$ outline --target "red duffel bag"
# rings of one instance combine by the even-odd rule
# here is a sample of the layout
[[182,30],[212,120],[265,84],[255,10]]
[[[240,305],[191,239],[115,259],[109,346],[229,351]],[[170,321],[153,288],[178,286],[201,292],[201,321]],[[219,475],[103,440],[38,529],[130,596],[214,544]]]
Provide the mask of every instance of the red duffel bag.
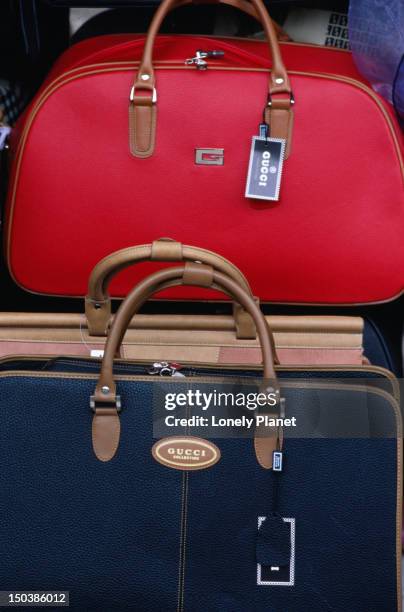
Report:
[[[305,45],[282,44],[282,56],[269,16],[260,0],[224,0],[261,20],[267,41],[188,36],[156,36],[163,18],[179,2],[164,0],[156,13],[147,36],[116,35],[81,42],[63,55],[20,123],[12,144],[14,158],[7,212],[7,260],[15,281],[30,292],[83,297],[89,272],[98,260],[112,251],[165,236],[219,252],[237,264],[248,275],[254,292],[267,302],[356,304],[388,300],[401,293],[404,286],[404,203],[401,135],[389,106],[357,75],[350,53]],[[123,296],[144,272],[136,268],[122,273],[111,288],[113,296]],[[198,298],[200,289],[170,290],[170,297]],[[249,165],[254,135],[255,155]]]

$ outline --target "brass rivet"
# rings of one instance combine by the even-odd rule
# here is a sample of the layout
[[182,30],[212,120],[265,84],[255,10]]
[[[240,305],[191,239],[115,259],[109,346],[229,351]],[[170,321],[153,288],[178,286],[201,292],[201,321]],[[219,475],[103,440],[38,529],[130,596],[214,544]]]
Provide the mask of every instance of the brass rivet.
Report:
[[104,395],[106,395],[110,392],[110,388],[107,386],[103,386],[101,390]]

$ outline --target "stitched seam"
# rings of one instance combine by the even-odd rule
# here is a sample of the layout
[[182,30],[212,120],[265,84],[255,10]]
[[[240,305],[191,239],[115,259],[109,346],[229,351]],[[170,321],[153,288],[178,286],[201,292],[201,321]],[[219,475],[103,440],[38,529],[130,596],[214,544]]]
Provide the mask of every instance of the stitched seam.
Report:
[[[113,458],[116,453],[117,449],[119,445],[120,435],[120,426],[119,415],[117,418],[118,423],[114,417],[114,426],[112,438],[111,437],[112,444],[111,453],[103,453],[98,451],[96,443],[94,445],[94,451],[97,457],[101,460],[109,460]],[[98,417],[101,418],[106,418],[104,417]]]
[[[182,509],[182,522],[181,545],[181,557],[179,569],[179,582],[178,605],[177,612],[183,612],[184,606],[184,590],[185,568],[185,557],[186,535],[187,514],[189,473],[186,471],[183,472],[183,496],[182,500],[183,504]],[[185,435],[189,435],[189,427],[187,426],[185,430]],[[187,406],[186,411],[187,418],[190,414],[190,410]]]
[[[178,347],[190,347],[190,348],[202,346],[209,348],[230,348],[240,350],[251,349],[260,350],[260,346],[258,342],[254,344],[246,343],[243,339],[233,343],[226,341],[218,343],[211,341],[186,342],[184,341],[167,340],[155,341],[152,339],[148,340],[129,340],[123,343],[123,347],[130,348],[139,346]],[[337,350],[341,351],[350,350],[359,350],[363,348],[361,344],[350,346],[323,345],[311,344],[280,344],[276,343],[276,349],[312,349]],[[42,342],[51,343],[82,344],[78,341],[59,341],[47,340]],[[16,340],[12,339],[8,340],[4,340],[8,342],[37,342],[35,339],[31,340],[20,339]],[[274,332],[275,336],[280,332]],[[98,344],[104,344],[102,341]]]
[[[282,381],[282,385],[286,388],[293,388],[297,387],[306,388],[323,388],[339,390],[342,389],[363,392],[363,391],[370,392],[383,396],[394,405],[394,409],[396,413],[402,415],[396,404],[399,397],[398,393],[393,394],[375,387],[371,389],[363,385],[354,384],[332,385],[318,381],[314,383],[310,381],[305,383],[302,381],[298,383],[293,383],[286,381]],[[99,380],[99,374],[81,373],[47,372],[27,371],[18,372],[12,371],[0,371],[0,378],[61,378],[66,379]],[[159,382],[159,380],[150,376],[128,375],[121,374],[115,377],[116,381],[134,382],[138,381],[145,382]],[[284,366],[280,371],[333,371],[346,372],[346,368],[342,366],[337,366],[334,368],[321,368],[317,370],[313,368],[291,368]],[[192,376],[194,382],[215,382],[224,380],[219,376]],[[175,377],[168,377],[164,379],[164,384],[177,384]],[[383,373],[383,368],[374,367],[363,371],[381,370]],[[353,367],[348,370],[362,370],[362,366]],[[393,375],[385,377],[392,382],[393,389]],[[261,378],[259,370],[257,372],[257,378]],[[42,354],[38,359],[44,358]]]
[[396,520],[396,569],[397,591],[397,608],[398,612],[402,611],[402,546],[401,534],[402,530],[402,504],[403,500],[402,481],[402,473],[403,469],[402,460],[402,438],[400,433],[397,439],[397,497]]
[[[147,137],[148,144],[147,148],[143,151],[145,153],[149,151],[151,147],[151,136],[152,132],[153,124],[154,107],[151,107],[147,114],[150,118],[150,120],[148,120],[148,124]],[[135,109],[135,114],[136,112],[136,107]]]
[[114,426],[113,433],[111,441],[112,443],[111,451],[112,452],[107,455],[108,458],[112,458],[115,454],[117,450],[119,444],[120,434],[120,424],[119,417],[117,416],[115,417],[114,418]]
[[263,455],[261,451],[259,449],[258,443],[256,438],[254,438],[254,447],[256,455],[256,456],[261,467],[265,468],[263,469],[268,469],[264,463]]
[[149,157],[153,153],[154,149],[155,138],[156,120],[156,106],[154,105],[151,109],[151,119],[149,123],[148,136],[149,145],[147,149],[143,151],[141,157]]
[[257,440],[258,439],[254,438],[254,448],[256,456],[261,467],[265,467],[263,464],[263,459],[262,454],[258,447]]
[[178,576],[177,608],[177,612],[181,612],[181,573],[183,550],[183,539],[184,511],[185,507],[184,503],[185,495],[185,480],[186,472],[182,472],[182,482],[181,505],[180,533],[179,559]]
[[136,155],[137,148],[136,147],[136,133],[135,122],[136,124],[135,110],[133,104],[129,104],[129,128],[130,150],[132,154],[132,155]]
[[[136,116],[137,112],[136,106],[131,104],[130,109],[131,109],[130,118],[131,151],[134,156],[142,158],[150,156],[154,150],[156,119],[156,108],[154,104],[150,109],[150,121],[148,121],[148,126],[147,135],[148,145],[146,149],[139,149],[137,139],[137,124],[138,120]],[[133,141],[133,148],[132,145],[132,139]]]
[[[402,174],[404,170],[403,161],[400,144],[391,118],[380,99],[377,96],[368,86],[350,77],[329,73],[315,73],[302,71],[290,70],[289,74],[329,79],[347,83],[364,91],[375,102],[389,127],[393,138]],[[94,70],[85,70],[89,67],[83,66],[78,69],[86,71],[59,81],[63,76],[70,75],[69,71],[57,78],[47,87],[30,113],[26,127],[28,132],[32,121],[32,115],[36,115],[40,108],[49,96],[62,86],[81,77],[108,72],[116,72],[122,70],[128,71],[131,68],[102,68],[109,65],[109,63],[94,65],[94,67],[100,66],[102,67]],[[237,71],[246,72],[268,72],[268,69],[260,68],[228,67],[217,67],[211,66],[211,70]],[[176,66],[164,66],[163,69],[173,69],[188,70],[193,69],[182,65]],[[21,137],[21,141],[25,140],[26,131],[25,128]],[[20,147],[19,145],[16,153],[18,156]],[[133,63],[134,68],[138,63]]]
[[[185,567],[186,551],[187,529],[188,501],[189,476],[189,472],[185,471],[184,474],[184,504],[183,539],[182,562],[181,587],[181,607],[179,612],[183,612],[184,608],[185,590]],[[186,409],[186,413],[187,419],[190,415],[190,408],[188,405]],[[190,435],[190,429],[188,425],[187,426],[185,431],[186,435]]]
[[[401,167],[403,170],[403,163],[399,144],[392,121],[390,117],[380,101],[370,88],[352,78],[325,73],[312,73],[301,71],[290,71],[290,74],[305,76],[334,79],[335,80],[348,83],[362,90],[372,98],[379,108],[389,126],[392,133],[396,138],[395,142],[397,150],[398,157],[401,162]],[[47,87],[30,113],[28,120],[23,133],[21,136],[21,141],[16,154],[19,155],[20,149],[25,145],[25,141],[33,120],[40,109],[49,96],[62,86],[82,76],[88,76],[108,72],[115,72],[121,70],[118,68],[112,69],[105,68],[85,72],[80,75],[72,76],[60,82],[56,79]],[[211,70],[235,70],[257,72],[266,72],[266,70],[261,68],[257,69],[249,68],[216,68],[212,65]],[[186,69],[186,67],[180,66],[173,66],[172,69]],[[85,70],[86,66],[81,68]],[[16,174],[18,176],[18,169]]]
[[184,525],[183,546],[182,569],[182,579],[181,588],[182,592],[181,607],[181,612],[183,612],[184,608],[185,594],[185,579],[186,557],[187,533],[188,506],[188,501],[189,479],[189,472],[185,472],[185,493],[184,516]]
[[[95,380],[99,380],[99,374],[83,373],[75,373],[36,371],[30,371],[0,371],[0,378],[53,378]],[[390,393],[375,387],[371,389],[363,385],[354,384],[332,385],[316,380],[315,384],[312,381],[295,383],[286,381],[282,381],[282,385],[286,388],[293,388],[297,386],[304,388],[309,388],[311,387],[333,389],[337,390],[341,389],[357,391],[365,391],[374,393],[385,396],[395,405],[398,398],[394,396]],[[150,376],[132,375],[122,374],[115,377],[116,381],[137,382],[135,381],[148,382],[159,382],[159,379]],[[321,368],[317,370],[313,368],[291,368],[284,366],[280,371],[312,371],[310,372],[323,371],[345,372],[348,370],[342,366],[337,366],[334,368]],[[192,379],[196,382],[214,382],[223,380],[223,378],[217,375],[213,376],[193,376]],[[164,384],[177,384],[175,377],[168,377],[164,379]],[[357,371],[362,370],[362,366],[354,366],[347,369]],[[257,373],[257,379],[261,378],[260,369]],[[363,370],[371,373],[373,368]],[[392,377],[386,376],[386,378],[392,382]],[[43,355],[37,357],[42,360]],[[374,368],[379,369],[383,371],[383,368]]]
[[[241,340],[239,345],[231,342],[215,343],[212,341],[202,341],[195,343],[179,342],[167,340],[167,341],[156,341],[152,340],[136,340],[124,342],[122,346],[128,348],[140,346],[187,347],[191,348],[199,346],[214,348],[232,348],[241,350],[248,349],[260,350],[260,344],[248,344]],[[45,344],[61,344],[82,346],[83,342],[79,339],[75,340],[66,340],[57,338],[46,340],[31,338],[17,338],[1,337],[0,342],[14,343]],[[348,350],[356,350],[364,348],[360,345],[348,346],[321,345],[277,344],[276,345],[278,349],[301,349]],[[85,341],[98,346],[104,346],[106,341],[98,340],[94,340],[89,336],[85,336]],[[280,332],[274,332],[275,335]]]
[[[395,376],[383,369],[376,366],[363,369],[363,366],[349,366],[349,370],[366,372],[379,371],[392,383],[392,393],[388,392],[375,387],[371,389],[365,386],[356,384],[331,385],[317,381],[314,383],[310,382],[306,383],[301,382],[297,383],[293,383],[286,381],[282,381],[282,385],[286,388],[295,388],[296,386],[304,388],[323,388],[339,390],[342,389],[363,392],[363,391],[370,392],[383,396],[392,404],[395,412],[400,420],[399,423],[401,428],[401,409],[397,406],[400,396],[398,384],[395,381]],[[99,380],[99,374],[83,373],[45,372],[28,371],[19,372],[11,371],[0,371],[0,378],[61,378],[74,380],[78,379],[87,380]],[[158,379],[149,376],[129,375],[120,374],[115,377],[116,381],[134,382],[138,381],[145,382],[159,382]],[[193,376],[194,382],[209,382],[222,381],[223,378],[216,376]],[[334,366],[336,367],[318,368],[309,368],[311,372],[321,371],[347,372],[343,366]],[[279,368],[280,371],[308,371],[305,367],[292,367],[284,366]],[[176,384],[178,381],[174,378],[167,377],[164,382],[167,384]],[[260,378],[259,370],[256,378]],[[42,354],[39,359],[43,358]]]
[[[83,346],[83,342],[79,339],[75,340],[60,340],[56,338],[54,339],[45,340],[30,338],[12,338],[2,337],[0,339],[0,343],[6,342],[9,343],[40,344],[65,344],[70,346],[75,345],[79,346]],[[99,346],[105,346],[105,341],[93,341],[87,336],[85,338],[86,342]],[[133,342],[128,344],[128,346],[139,344]]]

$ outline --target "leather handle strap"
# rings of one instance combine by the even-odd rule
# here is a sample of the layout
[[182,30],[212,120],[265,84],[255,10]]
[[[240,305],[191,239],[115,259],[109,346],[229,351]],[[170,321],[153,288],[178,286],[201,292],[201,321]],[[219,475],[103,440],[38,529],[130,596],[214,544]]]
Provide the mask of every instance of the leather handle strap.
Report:
[[[229,4],[259,19],[261,23],[269,45],[269,52],[272,58],[272,62],[273,66],[271,74],[269,89],[269,94],[284,93],[291,93],[289,79],[282,58],[278,42],[275,28],[265,6],[261,0],[251,0],[252,9],[245,7],[248,3],[238,0],[214,0],[219,4]],[[148,31],[142,58],[137,76],[134,84],[135,90],[139,89],[153,92],[155,85],[155,77],[153,65],[153,51],[155,39],[164,19],[168,13],[179,5],[192,4],[192,0],[183,0],[179,3],[175,0],[163,0],[156,12],[154,16]],[[136,100],[136,92],[134,98]]]
[[[163,0],[156,12],[149,28],[139,69],[130,93],[129,124],[130,150],[134,156],[144,158],[151,156],[154,151],[157,115],[156,111],[157,95],[155,73],[153,65],[153,51],[156,36],[166,15],[175,8],[188,4],[192,4],[196,0]],[[287,139],[286,157],[290,149],[290,143],[293,114],[291,107],[294,101],[288,75],[282,59],[275,28],[265,6],[261,0],[214,0],[217,4],[226,4],[234,7],[257,19],[262,25],[268,44],[270,56],[272,57],[272,68],[270,75],[268,94],[268,105],[265,113],[265,117],[271,128],[271,136]],[[273,95],[287,93],[287,98],[276,99]]]
[[[239,315],[241,314],[246,316],[253,327],[255,334],[255,326],[254,321],[251,317],[249,313],[238,303],[234,303],[234,308],[238,309],[237,311]],[[278,365],[280,364],[276,349],[274,337],[272,331],[270,331],[270,337],[272,352],[275,364]],[[159,291],[163,291],[169,289],[178,285],[178,282],[174,281],[162,283],[159,288]],[[232,297],[231,293],[226,292],[219,286],[215,283],[213,281],[209,288],[217,291],[226,293],[231,299]],[[129,321],[127,327],[124,331],[124,335],[128,329],[130,329],[132,321]],[[238,329],[239,329],[237,325],[234,325],[233,327],[237,334]],[[177,329],[181,329],[181,325],[179,325],[174,328]],[[214,327],[212,331],[221,328],[219,327]],[[257,305],[259,306],[258,301],[253,298]],[[123,341],[123,337],[122,336],[120,344],[121,345]],[[193,317],[190,317],[192,322],[194,321]],[[216,316],[213,316],[213,320],[217,318]],[[137,317],[136,315],[134,319],[136,321]],[[189,329],[193,330],[194,326]],[[163,319],[165,316],[163,314]]]
[[[151,275],[139,283],[128,295],[121,305],[113,321],[106,343],[99,381],[96,388],[95,399],[104,402],[115,402],[115,384],[113,380],[113,366],[114,356],[118,353],[122,339],[129,325],[130,321],[146,300],[169,282],[170,286],[183,285],[189,285],[219,289],[225,293],[231,295],[250,315],[254,321],[263,354],[264,379],[276,381],[274,362],[270,330],[263,314],[251,296],[232,279],[211,267],[196,263],[187,263],[183,266],[161,270]],[[102,387],[108,387],[108,393],[102,392]]]
[[[101,260],[94,268],[91,273],[88,286],[88,294],[85,300],[85,310],[89,334],[95,336],[106,336],[111,316],[111,301],[108,290],[110,283],[116,274],[130,266],[147,261],[174,262],[199,262],[208,265],[229,276],[253,297],[247,280],[240,270],[229,261],[214,252],[199,248],[182,244],[170,239],[159,239],[150,244],[127,248],[115,252]],[[234,305],[237,338],[256,338],[255,326],[250,316],[238,305]]]
[[274,367],[274,356],[272,348],[271,333],[263,314],[251,296],[232,279],[211,267],[201,264],[187,263],[183,266],[165,269],[152,274],[137,285],[122,303],[114,319],[106,344],[99,377],[91,403],[94,413],[92,430],[93,448],[96,455],[101,461],[107,461],[113,458],[119,445],[120,427],[119,419],[120,399],[117,395],[113,371],[114,360],[130,321],[142,305],[148,298],[167,284],[178,285],[188,284],[219,289],[232,296],[250,315],[254,321],[257,331],[263,356],[263,379],[262,390],[280,392]]

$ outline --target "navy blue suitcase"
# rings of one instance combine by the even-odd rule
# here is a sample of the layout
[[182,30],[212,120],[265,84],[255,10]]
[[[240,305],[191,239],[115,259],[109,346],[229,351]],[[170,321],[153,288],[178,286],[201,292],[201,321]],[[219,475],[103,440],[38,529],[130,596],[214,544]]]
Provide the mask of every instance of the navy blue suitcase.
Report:
[[[194,469],[188,464],[172,464],[154,448],[152,413],[161,387],[176,391],[200,384],[215,384],[218,375],[228,381],[241,376],[254,382],[262,372],[202,368],[183,370],[183,376],[164,378],[149,375],[144,366],[123,360],[112,364],[127,324],[141,302],[161,286],[187,281],[219,287],[232,294],[234,285],[227,277],[204,266],[189,264],[155,273],[130,293],[113,321],[102,364],[86,359],[5,361],[0,374],[0,433],[1,539],[0,580],[2,590],[70,591],[70,610],[91,612],[185,610],[192,612],[325,612],[392,612],[401,609],[400,576],[401,544],[401,418],[392,380],[379,369],[367,368],[366,381],[361,373],[334,368],[320,376],[309,368],[304,378],[291,368],[273,369],[269,332],[256,304],[240,289],[232,295],[249,311],[257,327],[263,351],[264,370],[259,389],[272,390],[277,398],[272,413],[296,414],[303,422],[321,401],[329,424],[348,435],[331,437],[293,436],[282,438],[278,427],[263,437],[264,443],[276,441],[283,465],[281,473],[268,468],[259,456],[257,437],[203,440],[207,449],[219,450],[205,469]],[[371,435],[362,435],[362,423],[352,418],[352,410],[359,410]]]

